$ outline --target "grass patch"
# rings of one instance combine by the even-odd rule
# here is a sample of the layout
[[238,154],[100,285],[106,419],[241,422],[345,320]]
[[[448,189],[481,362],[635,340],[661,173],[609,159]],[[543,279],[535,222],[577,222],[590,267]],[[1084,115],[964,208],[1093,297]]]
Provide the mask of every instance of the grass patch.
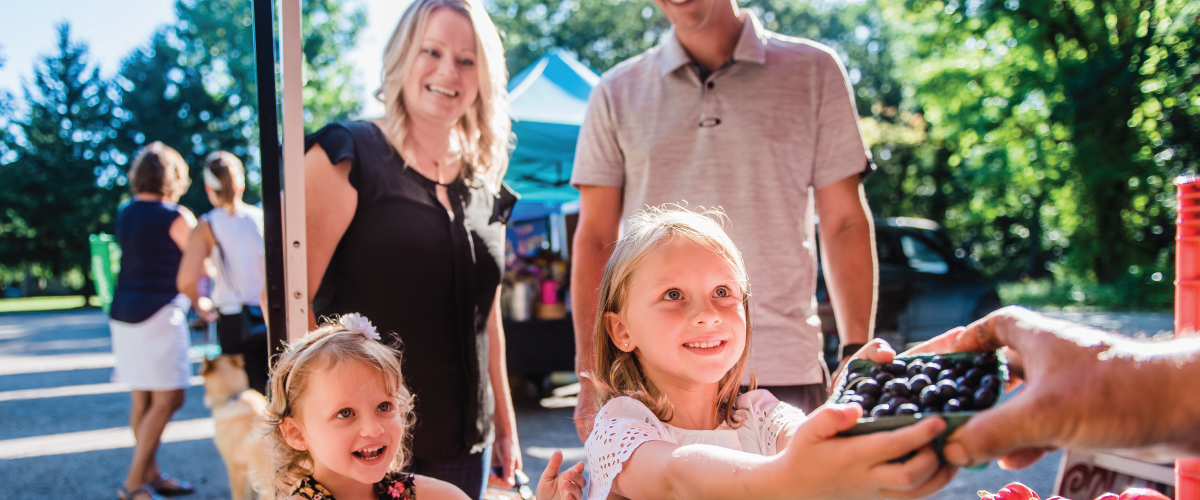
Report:
[[[85,298],[81,296],[46,296],[0,299],[0,313],[42,311],[72,309],[84,306]],[[99,297],[92,296],[88,305],[95,307],[100,307]]]
[[1043,279],[1001,283],[997,284],[997,291],[1003,304],[1018,304],[1033,309],[1075,307],[1083,307],[1109,311],[1172,311],[1174,306],[1174,286],[1170,280],[1161,278],[1157,281],[1130,277],[1111,284],[1099,284],[1070,280],[1057,280]]

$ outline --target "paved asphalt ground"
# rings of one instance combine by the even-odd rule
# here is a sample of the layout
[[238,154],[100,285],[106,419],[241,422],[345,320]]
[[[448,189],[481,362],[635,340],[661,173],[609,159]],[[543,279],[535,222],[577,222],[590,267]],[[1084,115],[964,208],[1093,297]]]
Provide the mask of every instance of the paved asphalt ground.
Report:
[[[132,434],[128,428],[129,394],[109,381],[113,362],[106,317],[95,309],[66,312],[0,315],[0,486],[0,498],[7,500],[44,499],[112,499],[122,481],[132,454]],[[187,391],[187,402],[168,427],[158,457],[165,472],[195,483],[198,493],[186,498],[209,499],[230,498],[223,464],[211,440],[212,430],[209,411],[202,405],[203,387],[198,384]],[[571,426],[571,408],[546,409],[531,402],[517,406],[518,422],[526,470],[536,480],[553,450],[563,448],[568,460],[583,460],[583,450]],[[1011,481],[1020,481],[1045,494],[1052,489],[1060,455],[1055,453],[1030,468],[1016,472],[1002,471],[993,465],[983,471],[963,471],[935,499],[973,500],[980,489],[996,490]],[[1171,328],[1170,315],[1155,314],[1114,315],[1084,314],[1071,318],[1130,333],[1136,328],[1152,334]],[[193,337],[194,360],[207,353],[203,335]]]

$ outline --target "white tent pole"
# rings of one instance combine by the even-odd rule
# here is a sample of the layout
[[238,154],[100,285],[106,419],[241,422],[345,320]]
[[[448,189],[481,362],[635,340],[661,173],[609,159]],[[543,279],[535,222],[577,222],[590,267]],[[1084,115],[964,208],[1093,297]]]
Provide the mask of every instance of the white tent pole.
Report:
[[282,74],[281,81],[283,93],[282,109],[283,137],[283,212],[285,252],[287,325],[288,339],[295,340],[303,336],[308,329],[309,305],[306,258],[306,229],[304,177],[304,131],[302,89],[302,41],[301,0],[281,0],[281,28],[280,53]]

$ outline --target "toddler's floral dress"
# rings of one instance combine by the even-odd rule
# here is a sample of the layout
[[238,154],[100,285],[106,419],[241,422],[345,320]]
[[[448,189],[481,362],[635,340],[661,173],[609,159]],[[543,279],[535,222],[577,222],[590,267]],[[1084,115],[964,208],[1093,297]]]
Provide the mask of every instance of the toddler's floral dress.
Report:
[[[382,480],[374,485],[375,499],[380,500],[415,500],[416,496],[414,484],[415,475],[411,473],[397,472],[388,472]],[[334,496],[310,475],[304,478],[292,494],[308,500],[334,500]]]

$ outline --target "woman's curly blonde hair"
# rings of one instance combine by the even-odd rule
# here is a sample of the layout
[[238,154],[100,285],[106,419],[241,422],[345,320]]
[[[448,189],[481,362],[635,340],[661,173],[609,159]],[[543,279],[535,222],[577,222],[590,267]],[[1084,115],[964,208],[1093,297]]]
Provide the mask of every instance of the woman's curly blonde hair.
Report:
[[[611,338],[605,313],[621,313],[625,306],[633,279],[651,251],[678,240],[689,241],[706,247],[722,257],[731,268],[741,289],[747,320],[745,347],[737,362],[719,382],[716,415],[736,429],[741,425],[734,407],[748,359],[752,337],[751,314],[751,296],[747,272],[740,252],[721,226],[727,216],[718,209],[692,211],[679,205],[667,204],[658,207],[648,207],[624,220],[624,230],[605,268],[600,288],[594,331],[595,372],[588,375],[593,382],[596,407],[601,407],[611,399],[622,396],[630,397],[644,404],[664,423],[672,419],[672,404],[646,375],[636,354],[619,349]],[[751,373],[749,387],[752,391],[757,385],[756,377]]]
[[270,399],[263,420],[268,429],[267,436],[271,446],[269,473],[276,492],[287,495],[302,478],[312,474],[313,462],[308,451],[294,449],[287,443],[280,428],[285,418],[293,417],[303,397],[310,378],[315,373],[348,362],[357,362],[382,375],[389,395],[393,398],[404,421],[405,433],[389,470],[398,471],[406,464],[410,428],[413,422],[414,397],[403,382],[398,346],[390,346],[349,330],[333,318],[295,343],[290,344],[271,370]]

